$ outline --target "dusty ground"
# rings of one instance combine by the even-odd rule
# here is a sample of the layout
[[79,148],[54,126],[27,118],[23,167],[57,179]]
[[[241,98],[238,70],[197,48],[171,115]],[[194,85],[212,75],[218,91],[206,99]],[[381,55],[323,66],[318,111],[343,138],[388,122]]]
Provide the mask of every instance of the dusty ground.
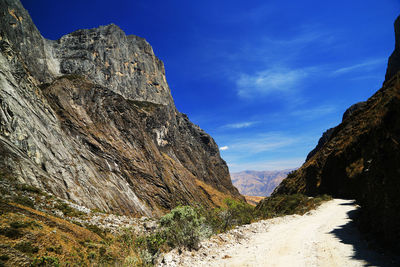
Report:
[[181,255],[175,250],[165,255],[163,261],[160,266],[297,266],[344,266],[348,267],[355,266],[400,266],[398,261],[396,265],[392,259],[373,251],[369,250],[360,237],[350,218],[356,212],[357,206],[348,200],[335,199],[321,205],[318,209],[310,212],[303,216],[294,215],[266,220],[237,228],[227,233],[216,236],[209,240],[203,242],[200,250],[195,252],[185,251]]

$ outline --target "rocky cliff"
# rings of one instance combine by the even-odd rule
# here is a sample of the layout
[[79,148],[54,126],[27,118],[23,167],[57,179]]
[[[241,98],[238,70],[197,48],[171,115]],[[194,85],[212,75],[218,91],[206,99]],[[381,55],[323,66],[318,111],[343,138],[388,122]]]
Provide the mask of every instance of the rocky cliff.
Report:
[[165,76],[163,63],[155,56],[150,45],[142,38],[124,33],[118,26],[112,24],[89,30],[79,30],[54,41],[43,38],[33,23],[28,13],[17,0],[0,0],[0,175],[41,188],[58,196],[92,208],[129,214],[148,215],[157,215],[178,204],[198,202],[213,206],[217,205],[226,197],[241,198],[236,188],[232,185],[226,163],[221,159],[218,148],[214,140],[175,108]]
[[396,41],[395,50],[389,60],[386,77],[383,87],[365,102],[353,106],[345,113],[342,123],[329,131],[329,136],[321,141],[301,168],[289,175],[273,193],[275,195],[279,194],[304,193],[310,195],[314,195],[326,193],[336,197],[355,198],[361,206],[360,227],[371,233],[385,244],[394,248],[398,247],[400,236],[400,200],[399,196],[400,188],[400,68],[400,16],[395,23]]

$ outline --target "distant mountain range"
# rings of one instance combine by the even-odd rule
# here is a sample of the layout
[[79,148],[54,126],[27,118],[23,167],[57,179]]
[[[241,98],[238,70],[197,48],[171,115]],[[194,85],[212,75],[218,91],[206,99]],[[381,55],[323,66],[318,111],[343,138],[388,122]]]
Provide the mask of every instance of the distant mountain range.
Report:
[[268,171],[256,171],[248,170],[240,172],[231,173],[232,182],[241,194],[249,196],[269,196],[273,191],[287,175],[289,172],[295,169],[284,169],[286,170]]

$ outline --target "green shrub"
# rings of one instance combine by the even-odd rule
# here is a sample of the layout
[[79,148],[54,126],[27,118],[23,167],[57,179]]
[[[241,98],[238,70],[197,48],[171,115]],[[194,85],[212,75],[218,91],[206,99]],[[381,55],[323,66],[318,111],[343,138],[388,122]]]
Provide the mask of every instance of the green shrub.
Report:
[[49,256],[41,256],[43,257],[35,258],[33,261],[31,265],[33,267],[58,267],[60,266],[58,258]]
[[139,259],[136,257],[132,256],[128,256],[124,259],[123,266],[129,267],[134,266],[139,266]]
[[28,222],[18,221],[14,221],[8,224],[10,225],[10,226],[15,229],[22,228],[26,228],[32,225],[33,223],[32,221]]
[[65,216],[72,217],[80,217],[84,215],[85,215],[85,213],[78,210],[74,208],[73,208],[66,203],[61,201],[59,201],[55,206],[55,208],[59,209]]
[[3,227],[5,228],[0,228],[0,235],[2,235],[12,239],[14,239],[22,237],[23,235],[22,231],[18,229],[9,227]]
[[14,248],[24,253],[33,254],[38,252],[39,250],[39,248],[31,244],[33,243],[30,242],[20,242],[14,246]]
[[165,233],[161,232],[157,232],[152,234],[144,236],[138,237],[135,242],[136,246],[143,249],[148,251],[151,255],[156,255],[159,251],[160,253],[160,249],[166,241]]
[[220,210],[219,215],[222,220],[222,231],[225,231],[233,227],[238,225],[249,224],[253,219],[253,215],[254,207],[242,201],[238,201],[230,199],[225,199],[225,203],[227,207]]
[[103,264],[101,266],[105,265],[106,266],[114,265],[114,264],[116,260],[115,256],[113,255],[111,251],[109,251],[107,247],[101,247],[100,246],[98,255],[99,259],[99,262]]
[[8,261],[10,258],[8,255],[0,255],[0,261]]
[[53,247],[46,247],[46,250],[50,252],[55,252],[55,253],[60,255],[61,253],[62,255],[63,249],[61,245],[60,245],[56,247],[52,246]]
[[266,198],[256,207],[256,214],[263,218],[269,218],[293,214],[303,214],[315,208],[322,202],[331,199],[328,195],[312,198],[302,194],[293,194],[291,195],[278,195]]
[[209,227],[205,223],[205,218],[198,213],[193,207],[187,206],[178,206],[169,213],[164,216],[160,219],[160,224],[163,228],[164,233],[168,244],[172,247],[185,247],[189,249],[197,249],[201,239],[210,235]]
[[222,232],[222,228],[223,222],[222,216],[220,216],[220,213],[222,209],[212,208],[214,209],[206,208],[205,207],[200,205],[196,210],[201,216],[205,218],[205,223],[208,227],[211,233],[209,235]]
[[40,189],[30,185],[26,184],[20,184],[15,187],[21,191],[22,191],[38,194],[43,194],[43,193]]
[[205,208],[200,206],[197,210],[202,216],[206,218],[206,222],[209,227],[213,233],[219,233],[224,232],[236,226],[251,223],[254,219],[254,207],[245,202],[235,200],[231,199],[225,199],[225,203],[226,207],[214,209]]
[[19,204],[33,208],[34,208],[34,203],[30,198],[22,196],[15,196],[13,199],[14,202]]
[[101,228],[96,225],[89,224],[85,224],[85,228],[95,233],[101,237],[104,238],[105,236],[105,231]]
[[133,245],[134,243],[134,234],[130,228],[124,228],[120,231],[123,232],[119,235],[118,240],[120,242],[126,247],[129,247]]
[[92,251],[88,253],[87,258],[87,259],[91,261],[95,260],[97,255],[96,254],[96,253]]

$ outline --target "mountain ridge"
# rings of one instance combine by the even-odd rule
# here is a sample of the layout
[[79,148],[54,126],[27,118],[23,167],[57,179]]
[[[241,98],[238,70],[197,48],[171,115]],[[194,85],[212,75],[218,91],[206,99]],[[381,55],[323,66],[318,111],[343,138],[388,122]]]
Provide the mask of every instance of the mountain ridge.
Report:
[[246,170],[244,171],[231,173],[232,182],[241,194],[249,196],[269,196],[273,191],[286,176],[290,172],[295,169],[283,169],[285,170],[262,171]]
[[289,175],[275,190],[273,195],[284,194],[303,193],[313,196],[320,194],[330,194],[335,197],[352,198],[356,199],[361,208],[358,223],[362,230],[369,233],[383,244],[392,249],[397,249],[400,230],[400,210],[398,193],[400,189],[399,175],[400,157],[400,59],[400,16],[394,24],[396,40],[395,49],[388,61],[387,73],[382,87],[365,102],[349,108],[344,117],[342,123],[330,130],[330,136],[322,141],[303,165],[297,170]]
[[164,64],[155,56],[151,47],[143,38],[125,34],[120,28],[113,24],[92,29],[75,31],[55,41],[44,39],[19,1],[15,0],[1,0],[0,67],[0,174],[23,183],[30,184],[62,198],[71,200],[81,205],[110,212],[151,216],[161,214],[178,204],[197,202],[218,207],[226,197],[243,198],[232,184],[226,163],[220,156],[218,147],[211,137],[176,109],[165,76]]

